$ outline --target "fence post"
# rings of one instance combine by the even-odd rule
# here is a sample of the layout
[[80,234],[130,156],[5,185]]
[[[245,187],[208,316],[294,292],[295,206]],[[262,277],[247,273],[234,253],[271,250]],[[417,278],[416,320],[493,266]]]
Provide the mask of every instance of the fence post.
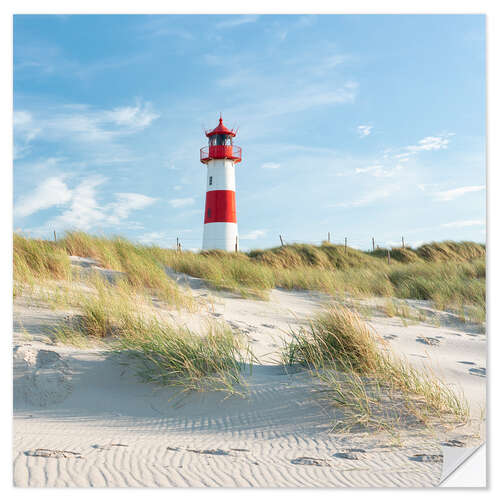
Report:
[[235,247],[235,251],[237,254],[238,250],[238,237],[236,234]]
[[332,242],[331,241],[330,236],[330,232],[328,232],[328,243]]
[[345,241],[344,245],[345,253],[347,253],[347,237],[345,237]]
[[179,239],[177,236],[176,241],[176,250],[179,251]]
[[56,243],[57,239],[56,234],[56,230],[52,231],[54,232],[54,240]]
[[372,237],[372,251],[375,251],[375,244],[374,237]]
[[390,251],[388,248],[387,253],[387,259],[389,266],[390,264]]
[[281,246],[285,246],[284,245],[283,239],[281,233],[279,236],[281,242]]
[[402,236],[402,247],[404,250],[405,247],[404,236]]

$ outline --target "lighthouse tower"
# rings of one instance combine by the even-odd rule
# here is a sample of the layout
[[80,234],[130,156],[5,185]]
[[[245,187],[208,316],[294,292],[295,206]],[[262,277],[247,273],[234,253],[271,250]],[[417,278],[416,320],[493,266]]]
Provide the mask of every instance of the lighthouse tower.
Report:
[[238,249],[238,237],[235,195],[235,165],[241,161],[241,147],[232,144],[236,133],[232,130],[228,129],[223,123],[222,117],[220,117],[218,126],[206,134],[209,140],[209,145],[200,149],[200,161],[207,165],[207,178],[204,222],[203,249],[217,249],[229,251],[234,251]]

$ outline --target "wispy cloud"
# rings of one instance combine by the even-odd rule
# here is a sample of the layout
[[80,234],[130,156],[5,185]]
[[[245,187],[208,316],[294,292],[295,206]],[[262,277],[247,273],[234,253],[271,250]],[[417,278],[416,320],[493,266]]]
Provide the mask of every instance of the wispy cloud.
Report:
[[282,166],[278,163],[274,162],[266,162],[261,165],[261,168],[272,169],[277,169],[281,167]]
[[169,200],[169,204],[174,208],[181,208],[193,205],[195,201],[194,197],[187,197],[185,198],[177,198]]
[[481,185],[477,186],[466,186],[449,190],[437,192],[433,193],[435,199],[439,201],[451,201],[457,198],[462,196],[467,193],[473,192],[477,192],[481,191],[485,189],[485,185]]
[[154,203],[157,199],[138,193],[114,193],[115,201],[104,204],[100,204],[97,199],[98,188],[108,180],[104,176],[95,175],[84,179],[71,190],[62,177],[52,177],[46,180],[30,194],[24,196],[15,204],[14,215],[18,217],[25,217],[45,209],[57,206],[62,206],[63,210],[60,214],[50,219],[45,226],[56,229],[76,229],[87,230],[104,226],[117,226],[127,219],[132,211],[142,209]]
[[448,145],[450,141],[447,137],[453,134],[448,134],[445,136],[429,136],[424,138],[419,141],[417,145],[408,146],[407,148],[410,152],[425,151],[444,149],[447,149]]
[[28,110],[17,110],[14,115],[14,133],[15,141],[25,145],[30,143],[36,138],[43,140],[54,141],[66,140],[83,143],[110,142],[119,137],[135,133],[148,127],[159,115],[153,108],[151,103],[138,100],[135,105],[105,109],[98,109],[85,105],[67,105],[45,108],[36,112]]
[[15,160],[23,157],[29,151],[31,142],[38,136],[42,128],[34,122],[32,114],[26,111],[14,111],[13,116],[14,138],[14,151],[13,155]]
[[485,221],[481,220],[463,220],[459,221],[456,221],[448,223],[441,224],[441,227],[445,227],[458,228],[476,226],[481,226],[485,225]]
[[380,200],[387,198],[400,189],[399,185],[390,185],[374,190],[370,191],[360,198],[353,200],[339,203],[329,206],[333,207],[350,208],[360,207],[370,205]]
[[[450,142],[450,138],[456,134],[452,133],[444,133],[436,136],[427,136],[417,142],[417,144],[404,147],[396,150],[401,152],[392,155],[392,157],[400,162],[407,162],[412,157],[423,151],[431,151],[447,149]],[[389,149],[385,151],[386,155],[384,156],[388,157],[390,152],[395,150]]]
[[360,137],[363,138],[370,135],[372,130],[373,126],[365,125],[359,125],[357,128],[357,132]]
[[120,57],[115,55],[111,58],[95,59],[80,61],[64,51],[63,47],[39,39],[35,41],[25,41],[21,43],[16,43],[14,47],[14,69],[16,78],[29,79],[34,73],[38,76],[51,78],[55,76],[66,79],[88,80],[94,77],[99,73],[108,72],[139,63],[146,58],[148,54],[130,54]]
[[63,181],[63,177],[51,177],[42,182],[31,194],[20,198],[14,207],[14,216],[25,217],[31,215],[39,211],[55,206],[66,204],[71,198],[72,192]]
[[216,24],[216,28],[218,29],[231,28],[239,26],[244,24],[253,23],[258,20],[260,16],[256,15],[242,15],[235,17],[228,15],[226,19]]
[[263,229],[256,229],[244,234],[240,236],[240,239],[245,240],[255,240],[267,234],[267,230]]
[[162,15],[164,16],[152,16],[145,22],[138,26],[138,30],[140,33],[140,37],[144,38],[153,37],[170,37],[179,38],[182,40],[193,40],[194,38],[193,32],[182,27],[177,21],[176,23],[177,17],[175,16]]
[[401,164],[391,168],[387,168],[381,165],[374,165],[369,167],[357,168],[355,170],[355,174],[367,174],[371,175],[375,177],[391,177],[404,168]]
[[139,240],[141,243],[148,244],[156,243],[163,240],[165,238],[165,234],[161,232],[148,232],[139,237]]

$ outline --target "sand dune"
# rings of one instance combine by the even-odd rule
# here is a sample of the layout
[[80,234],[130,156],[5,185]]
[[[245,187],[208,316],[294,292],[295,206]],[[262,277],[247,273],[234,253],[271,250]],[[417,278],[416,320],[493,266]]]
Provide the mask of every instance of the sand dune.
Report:
[[[210,486],[273,487],[431,486],[439,483],[442,466],[442,441],[417,431],[403,432],[395,439],[382,435],[330,433],[331,423],[343,418],[342,411],[327,404],[317,382],[304,372],[289,373],[277,364],[277,351],[290,328],[297,328],[320,309],[327,298],[316,293],[272,291],[269,302],[243,299],[230,294],[210,292],[201,281],[177,275],[180,283],[191,288],[195,296],[212,304],[195,315],[225,321],[248,338],[262,365],[245,374],[249,392],[246,398],[227,398],[217,393],[180,394],[172,388],[160,388],[138,382],[130,368],[121,364],[122,358],[99,349],[80,349],[51,343],[45,328],[56,323],[66,313],[47,310],[20,299],[15,302],[14,347],[14,484],[18,486],[47,487],[72,486]],[[375,315],[370,321],[380,334],[387,337],[392,346],[416,364],[431,364],[448,382],[461,386],[478,414],[485,400],[485,335],[470,325],[459,324],[444,316],[439,327],[421,323],[404,327],[400,319]],[[458,443],[467,446],[473,441],[472,430],[466,429],[448,435]],[[195,322],[191,314],[168,312],[179,322]],[[418,337],[438,339],[434,345],[417,341]],[[424,303],[414,303],[415,307],[429,307]]]

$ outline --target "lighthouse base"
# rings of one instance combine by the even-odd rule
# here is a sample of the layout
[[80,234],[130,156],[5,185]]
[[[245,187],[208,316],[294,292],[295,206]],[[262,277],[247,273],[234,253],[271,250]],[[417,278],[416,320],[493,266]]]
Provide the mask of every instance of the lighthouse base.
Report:
[[217,222],[204,224],[203,244],[202,248],[205,250],[209,250],[216,249],[228,251],[235,251],[236,249],[238,231],[237,227],[237,223]]

